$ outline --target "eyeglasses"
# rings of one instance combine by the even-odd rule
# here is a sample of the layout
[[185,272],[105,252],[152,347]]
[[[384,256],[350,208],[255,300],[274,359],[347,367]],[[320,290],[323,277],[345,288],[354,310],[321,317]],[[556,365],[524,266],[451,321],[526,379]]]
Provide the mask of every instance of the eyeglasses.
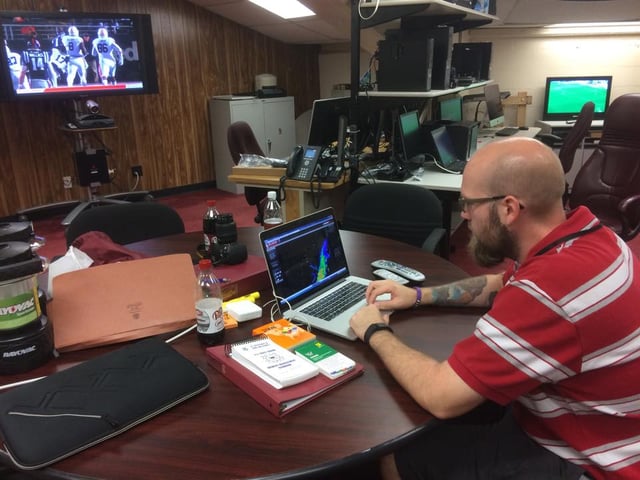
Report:
[[461,211],[465,212],[470,205],[479,204],[495,201],[503,199],[507,197],[507,195],[499,195],[497,196],[486,197],[472,198],[468,198],[460,197],[458,200],[458,204]]

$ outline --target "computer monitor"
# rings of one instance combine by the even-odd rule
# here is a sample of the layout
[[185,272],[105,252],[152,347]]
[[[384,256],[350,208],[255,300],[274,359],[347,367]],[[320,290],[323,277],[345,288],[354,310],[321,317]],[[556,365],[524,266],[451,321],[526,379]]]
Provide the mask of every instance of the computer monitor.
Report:
[[425,153],[425,140],[420,125],[418,112],[413,110],[408,112],[400,114],[398,119],[401,143],[404,155],[404,160],[407,162],[416,157]]
[[603,119],[609,103],[612,84],[612,76],[571,76],[569,77],[548,77],[546,81],[543,120],[575,120],[586,102],[591,101],[595,104],[594,119]]
[[489,127],[496,127],[504,124],[504,114],[502,106],[500,91],[498,84],[492,84],[484,86],[484,94],[487,107],[487,111],[489,119]]
[[314,100],[312,110],[307,143],[309,145],[322,146],[326,146],[338,140],[339,124],[339,119],[341,115],[349,116],[349,97],[337,97],[333,98]]
[[[349,120],[350,97],[338,97],[314,100],[312,110],[307,140],[307,145],[326,146],[338,141],[340,128],[340,116],[345,117],[347,121],[347,125],[350,125]],[[370,118],[370,107],[361,102],[358,106],[358,117],[355,121],[359,130],[357,137],[358,144],[357,151],[360,151],[368,142],[372,142],[371,136],[375,133],[375,127]]]
[[492,46],[492,42],[465,42],[461,43],[457,43],[453,45],[452,60],[452,66],[455,70],[456,78],[471,78],[475,81],[489,80],[490,64],[491,60]]
[[457,122],[462,121],[462,97],[459,96],[438,100],[439,112],[439,120],[447,122]]

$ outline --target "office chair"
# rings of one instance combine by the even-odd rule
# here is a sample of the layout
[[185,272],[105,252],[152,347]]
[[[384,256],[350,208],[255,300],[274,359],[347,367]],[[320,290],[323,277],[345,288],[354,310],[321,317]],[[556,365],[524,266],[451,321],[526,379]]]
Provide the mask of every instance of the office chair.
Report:
[[[227,130],[227,138],[229,151],[236,166],[240,160],[240,154],[254,154],[264,156],[264,154],[256,139],[254,134],[249,124],[243,121],[238,121],[230,125]],[[258,213],[254,219],[255,223],[262,223],[262,213],[269,189],[254,187],[245,187],[244,190],[245,197],[249,205],[255,205]]]
[[359,187],[348,196],[345,206],[342,224],[344,229],[386,237],[420,247],[427,251],[446,257],[449,253],[444,251],[443,241],[447,232],[443,227],[443,215],[441,202],[432,191],[418,186],[398,183],[378,183]]
[[621,95],[613,101],[605,113],[602,135],[597,147],[578,172],[569,197],[569,208],[575,208],[580,205],[585,205],[606,225],[616,232],[623,240],[628,241],[635,237],[640,230],[640,93]]
[[115,242],[121,244],[131,243],[157,237],[185,232],[183,220],[174,209],[161,203],[144,201],[133,203],[101,206],[85,210],[76,217],[67,228],[65,232],[65,237],[68,247],[79,236],[89,231],[101,231],[105,233]]
[[[594,116],[595,104],[589,100],[582,107],[573,126],[564,138],[559,137],[555,135],[547,133],[538,134],[536,138],[551,147],[559,142],[562,142],[558,155],[562,165],[565,175],[571,170],[577,149],[581,146],[584,148],[584,142],[589,130]],[[569,193],[569,185],[565,181],[565,194],[563,198],[565,206],[567,204]]]

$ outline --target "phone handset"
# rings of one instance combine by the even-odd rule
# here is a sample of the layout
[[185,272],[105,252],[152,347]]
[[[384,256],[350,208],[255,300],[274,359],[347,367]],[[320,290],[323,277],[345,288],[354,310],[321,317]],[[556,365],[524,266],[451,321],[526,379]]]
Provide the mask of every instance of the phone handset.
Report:
[[318,178],[322,182],[337,182],[343,174],[343,167],[335,155],[331,155],[329,150],[326,150],[321,156],[319,161]]
[[287,177],[294,180],[305,181],[310,181],[316,172],[316,168],[322,147],[314,146],[307,146],[297,145],[290,156],[286,174]]

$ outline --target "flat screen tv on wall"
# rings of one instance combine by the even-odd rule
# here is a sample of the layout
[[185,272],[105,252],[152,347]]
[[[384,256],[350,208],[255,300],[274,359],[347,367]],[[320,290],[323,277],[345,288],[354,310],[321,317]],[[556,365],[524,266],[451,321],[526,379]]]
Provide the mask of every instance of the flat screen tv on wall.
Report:
[[590,101],[595,103],[594,119],[603,119],[610,100],[612,81],[612,76],[565,76],[561,77],[550,77],[546,79],[543,120],[575,120],[585,102]]
[[0,15],[1,36],[4,48],[0,49],[2,60],[0,71],[0,100],[28,100],[50,98],[75,98],[87,96],[150,94],[158,92],[158,86],[150,16],[145,14],[97,13],[82,13],[60,12],[53,13],[2,11]]

